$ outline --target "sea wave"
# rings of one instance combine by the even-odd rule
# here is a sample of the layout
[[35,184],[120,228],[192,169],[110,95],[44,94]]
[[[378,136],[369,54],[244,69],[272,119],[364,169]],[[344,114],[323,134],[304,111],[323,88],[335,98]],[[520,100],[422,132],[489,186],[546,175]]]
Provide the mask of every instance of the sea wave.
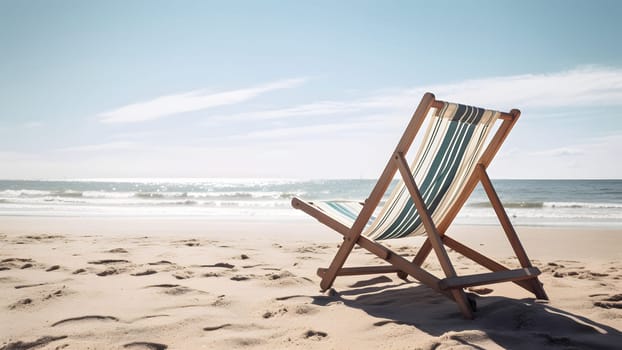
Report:
[[4,190],[0,192],[0,199],[31,198],[74,198],[97,199],[121,199],[136,198],[145,200],[162,199],[171,199],[190,198],[200,200],[200,199],[253,200],[267,200],[290,199],[296,196],[303,196],[307,193],[303,191],[218,191],[196,192],[176,192],[172,191],[152,192],[148,191],[126,192],[104,191],[87,191],[65,190],[52,191],[32,190]]
[[622,209],[622,203],[599,203],[577,202],[544,202],[544,207],[551,208],[578,208],[599,209]]
[[155,192],[138,192],[133,194],[133,196],[138,198],[149,199],[159,199],[167,197],[184,197],[184,194],[180,195],[174,194],[167,194]]
[[84,196],[83,195],[83,192],[79,191],[65,190],[61,190],[63,191],[56,191],[52,192],[51,196],[62,197],[76,198]]
[[[0,215],[102,215],[215,216],[285,216],[303,214],[291,208],[290,201],[292,197],[301,197],[312,201],[333,199],[360,200],[367,197],[375,182],[371,180],[298,180],[237,179],[179,179],[155,180],[151,179],[114,181],[114,179],[102,179],[102,181],[87,180],[61,181],[0,180]],[[560,223],[571,222],[622,224],[622,181],[500,181],[495,181],[510,219],[520,224]],[[478,223],[484,221],[497,222],[495,214],[482,188],[478,187],[458,215],[459,221]]]
[[22,189],[24,190],[6,190],[0,191],[0,197],[36,197],[49,195],[53,192],[49,191],[37,190],[28,190]]
[[[503,202],[503,206],[507,209],[508,208],[544,208],[544,202]],[[475,202],[467,204],[467,206],[477,208],[488,208],[493,206],[489,201],[483,201],[481,202]]]
[[[581,208],[592,209],[622,209],[622,203],[601,203],[579,202],[503,202],[503,206],[507,209],[543,209],[547,208],[551,209],[558,208],[573,208],[577,209]],[[491,203],[487,201],[468,203],[467,206],[474,208],[487,208],[492,207]]]

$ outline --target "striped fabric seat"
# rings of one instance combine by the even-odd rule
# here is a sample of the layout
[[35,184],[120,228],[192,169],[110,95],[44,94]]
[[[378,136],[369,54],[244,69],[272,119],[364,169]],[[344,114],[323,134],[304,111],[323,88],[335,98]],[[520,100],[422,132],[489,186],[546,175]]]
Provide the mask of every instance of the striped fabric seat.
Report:
[[[463,190],[469,177],[473,172],[484,150],[488,135],[499,116],[499,112],[463,105],[444,102],[440,109],[431,109],[427,129],[411,167],[412,172],[421,194],[434,222],[441,222],[458,196]],[[425,234],[422,221],[404,183],[401,179],[377,215],[372,217],[362,234],[370,239],[379,240]],[[328,202],[314,202],[313,205],[344,225],[350,228],[362,208],[362,202],[330,201]]]

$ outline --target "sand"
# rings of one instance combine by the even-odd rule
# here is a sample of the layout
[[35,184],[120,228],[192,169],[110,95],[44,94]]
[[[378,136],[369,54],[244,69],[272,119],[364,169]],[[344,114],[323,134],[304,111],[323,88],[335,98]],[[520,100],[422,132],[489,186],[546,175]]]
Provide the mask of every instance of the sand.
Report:
[[[0,221],[0,349],[269,349],[292,348],[317,349],[500,349],[616,349],[622,345],[622,232],[618,229],[521,227],[517,229],[531,259],[543,272],[541,279],[551,300],[547,303],[535,300],[528,292],[508,282],[475,289],[478,310],[475,320],[464,320],[454,302],[413,280],[406,283],[393,274],[339,277],[331,291],[321,293],[315,269],[329,265],[341,238],[312,220],[268,221],[219,221],[198,219],[74,218],[33,218],[3,217]],[[454,237],[510,266],[517,266],[499,227],[457,226],[449,231]],[[395,251],[412,257],[422,242],[419,237],[385,242]],[[362,249],[355,249],[347,264],[355,265],[378,264],[379,260]],[[474,263],[451,252],[458,274],[482,271]],[[436,258],[429,257],[424,266],[439,276],[440,272]]]

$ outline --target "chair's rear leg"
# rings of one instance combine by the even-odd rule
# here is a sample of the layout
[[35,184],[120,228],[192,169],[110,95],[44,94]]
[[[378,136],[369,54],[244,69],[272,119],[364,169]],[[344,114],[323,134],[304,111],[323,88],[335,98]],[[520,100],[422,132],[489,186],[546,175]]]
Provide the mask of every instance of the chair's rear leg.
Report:
[[[480,181],[490,201],[509,242],[517,257],[522,267],[532,267],[531,261],[528,257],[524,248],[510,220],[486,171],[483,165],[479,164],[476,169],[477,169]],[[531,280],[531,282],[536,298],[549,300],[544,290],[542,283],[536,278]]]
[[465,319],[473,319],[474,317],[473,311],[475,311],[475,307],[469,300],[464,290],[460,288],[461,289],[454,289],[451,291],[458,306]]
[[545,291],[543,287],[543,285],[540,281],[539,278],[534,278],[530,280],[532,285],[535,292],[534,293],[537,299],[545,300],[549,300],[548,296]]

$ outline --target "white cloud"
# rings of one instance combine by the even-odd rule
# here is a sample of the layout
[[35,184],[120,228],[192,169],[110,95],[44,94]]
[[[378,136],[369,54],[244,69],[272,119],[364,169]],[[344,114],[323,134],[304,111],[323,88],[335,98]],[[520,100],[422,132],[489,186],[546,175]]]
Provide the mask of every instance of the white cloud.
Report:
[[328,100],[269,110],[255,111],[227,115],[215,116],[209,120],[263,120],[293,118],[312,116],[380,113],[380,111],[406,113],[412,112],[425,92],[433,92],[438,99],[508,111],[512,108],[526,109],[543,108],[566,108],[576,106],[609,106],[622,105],[622,69],[595,67],[588,67],[547,74],[530,74],[473,79],[460,82],[404,88],[385,89],[369,96],[351,100]]
[[351,102],[335,101],[323,101],[286,108],[249,112],[229,115],[217,116],[210,119],[227,120],[260,120],[277,119],[293,117],[300,117],[316,115],[329,115],[350,113],[362,110],[362,108]]
[[434,92],[438,98],[445,100],[492,107],[506,110],[513,107],[522,108],[553,107],[565,108],[575,106],[596,106],[605,105],[610,106],[622,104],[622,69],[598,67],[585,67],[561,72],[546,74],[530,74],[470,80],[451,84],[434,85],[413,90],[420,92],[427,90]]
[[135,142],[125,141],[118,141],[114,142],[97,144],[84,145],[68,147],[58,149],[55,151],[64,152],[91,152],[114,151],[127,150],[131,149],[135,149],[141,145]]
[[[40,159],[26,155],[1,153],[0,173],[15,177],[21,174],[71,175],[84,177],[121,176],[203,176],[377,177],[425,90],[434,92],[439,99],[501,109],[520,108],[536,120],[538,116],[562,115],[582,110],[574,107],[622,106],[622,69],[590,67],[548,74],[530,74],[479,79],[435,85],[380,90],[340,100],[309,100],[298,105],[276,105],[270,110],[249,110],[233,115],[206,118],[218,126],[206,132],[184,133],[184,138],[177,138],[178,134],[169,132],[166,144],[162,144],[157,134],[141,130],[110,136],[105,142],[67,147],[51,152],[43,152]],[[585,138],[555,137],[533,126],[522,134],[514,132],[508,140],[506,152],[494,160],[490,175],[496,178],[620,178],[619,151],[622,147],[622,135],[589,139],[594,130],[586,130]],[[301,81],[278,82],[257,87],[212,94],[197,92],[167,96],[139,104],[124,107],[100,117],[101,122],[125,123],[151,120],[186,111],[202,109],[224,104],[241,103],[269,91],[297,86]],[[564,122],[558,134],[564,136],[563,130],[578,126]],[[610,133],[616,132],[615,127],[607,127]],[[246,123],[254,120],[262,121],[258,123]]]
[[545,178],[560,179],[583,178],[620,178],[622,174],[618,159],[619,151],[622,147],[622,133],[598,137],[588,138],[576,144],[538,151],[516,151],[504,152],[493,161],[491,175],[496,178]]
[[583,149],[572,147],[560,147],[562,148],[557,148],[543,151],[533,152],[533,155],[538,156],[564,157],[581,155],[585,154],[585,150]]
[[240,135],[236,138],[245,139],[289,139],[301,137],[334,136],[337,134],[343,134],[344,130],[350,134],[354,131],[362,131],[369,130],[373,128],[380,128],[384,127],[380,123],[372,121],[366,122],[342,124],[333,123],[331,124],[321,124],[297,127],[290,127],[269,129],[265,130],[253,131],[243,135]]
[[298,86],[303,83],[306,79],[302,78],[278,81],[254,87],[215,93],[208,93],[203,90],[198,90],[177,94],[162,96],[148,101],[136,103],[121,107],[114,110],[102,113],[98,115],[100,121],[106,123],[127,123],[140,122],[157,119],[168,116],[181,113],[202,110],[219,106],[234,104],[243,102],[256,97],[260,95],[274,90],[292,88]]

